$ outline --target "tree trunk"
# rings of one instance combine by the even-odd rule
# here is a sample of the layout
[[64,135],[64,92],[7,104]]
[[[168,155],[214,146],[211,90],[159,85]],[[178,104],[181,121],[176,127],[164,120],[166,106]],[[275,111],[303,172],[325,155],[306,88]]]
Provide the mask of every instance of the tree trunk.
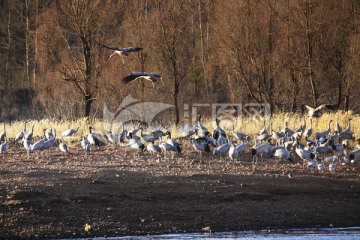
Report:
[[209,83],[206,75],[205,56],[204,40],[202,22],[202,14],[201,1],[199,0],[198,5],[199,23],[200,38],[201,54],[201,62],[203,74],[204,81],[205,85],[205,89],[206,95],[209,95]]
[[34,48],[34,55],[33,72],[33,88],[35,92],[36,90],[36,74],[37,62],[38,52],[37,37],[38,18],[39,6],[39,2],[40,1],[36,0],[36,4],[35,2],[36,8],[35,25]]
[[180,121],[180,114],[178,100],[179,88],[179,84],[175,82],[174,87],[174,91],[173,98],[175,110],[175,124],[178,125]]
[[25,33],[25,59],[25,77],[28,84],[29,89],[31,89],[30,77],[29,64],[29,15],[28,0],[25,0],[25,24],[26,28]]
[[312,61],[313,56],[312,41],[312,36],[310,30],[310,2],[311,0],[307,2],[305,14],[306,14],[306,42],[307,60],[307,64],[309,77],[310,85],[311,85],[312,101],[313,106],[316,107],[317,105],[318,95],[315,83],[313,76]]
[[6,95],[5,100],[6,115],[9,116],[10,116],[10,105],[9,96],[10,98],[9,89],[9,84],[10,80],[9,71],[9,65],[11,60],[10,49],[12,43],[11,30],[11,9],[9,8],[8,16],[7,33],[7,58],[5,66],[5,82],[4,87]]
[[84,98],[85,102],[84,117],[87,117],[87,119],[90,115],[92,102],[93,102],[92,94],[88,94],[90,95],[85,95]]
[[347,111],[349,110],[349,95],[346,95],[345,98],[345,105],[344,110]]

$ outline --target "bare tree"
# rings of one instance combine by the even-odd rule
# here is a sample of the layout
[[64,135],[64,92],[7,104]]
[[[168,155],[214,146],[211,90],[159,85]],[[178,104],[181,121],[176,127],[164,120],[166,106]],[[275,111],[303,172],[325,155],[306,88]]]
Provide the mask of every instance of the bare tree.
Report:
[[83,97],[83,103],[84,109],[83,116],[89,117],[92,109],[92,104],[95,100],[97,96],[99,88],[98,82],[99,66],[96,49],[98,49],[96,42],[96,38],[100,37],[104,30],[107,17],[107,11],[110,7],[108,2],[98,0],[94,1],[82,0],[77,1],[65,0],[57,3],[56,8],[57,13],[50,26],[55,29],[54,36],[48,36],[47,48],[50,56],[57,64],[57,69],[62,73],[62,79],[76,87]]
[[193,55],[191,47],[191,43],[187,37],[191,28],[191,22],[183,15],[189,11],[186,7],[185,1],[178,1],[174,0],[168,1],[159,0],[158,3],[159,22],[158,29],[159,38],[157,42],[157,46],[160,50],[162,55],[161,56],[165,71],[168,72],[168,81],[172,84],[170,93],[172,97],[172,101],[175,107],[175,124],[180,123],[180,113],[179,94],[181,89],[181,85],[184,81],[188,74],[190,67],[192,56]]

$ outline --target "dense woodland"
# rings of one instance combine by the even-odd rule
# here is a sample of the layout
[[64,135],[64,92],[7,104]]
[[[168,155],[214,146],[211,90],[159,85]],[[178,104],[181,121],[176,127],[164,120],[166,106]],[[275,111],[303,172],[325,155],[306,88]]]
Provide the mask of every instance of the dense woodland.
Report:
[[[37,119],[41,118],[72,119],[85,116],[101,118],[104,102],[113,111],[128,94],[142,101],[158,101],[175,105],[170,114],[174,122],[182,121],[183,103],[271,103],[272,112],[287,111],[291,112],[300,111],[302,103],[314,106],[324,103],[338,104],[338,109],[360,111],[359,81],[360,77],[360,0],[147,0],[0,0],[1,21],[0,30],[0,120]],[[136,81],[124,85],[120,79],[133,71],[159,72],[163,78],[153,86],[150,82]],[[121,56],[109,57],[113,52],[98,45],[103,44],[121,47],[137,46],[145,49],[126,57],[123,62]]]

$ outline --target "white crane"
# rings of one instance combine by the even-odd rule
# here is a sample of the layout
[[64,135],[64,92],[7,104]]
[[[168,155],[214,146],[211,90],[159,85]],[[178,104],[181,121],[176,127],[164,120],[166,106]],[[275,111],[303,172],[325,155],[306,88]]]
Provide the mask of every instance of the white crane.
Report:
[[114,53],[109,56],[109,59],[113,56],[117,54],[123,57],[123,56],[127,57],[128,56],[130,52],[137,52],[143,50],[143,48],[139,47],[133,47],[121,48],[113,46],[98,44],[102,47],[107,49],[114,50]]
[[89,154],[91,149],[91,145],[90,143],[84,135],[81,142],[81,146],[85,153],[85,157],[87,158],[88,156],[88,152]]
[[15,144],[16,142],[20,140],[25,136],[27,123],[29,122],[26,121],[25,121],[24,125],[25,123],[24,129],[15,136],[14,141],[13,143]]
[[25,134],[24,138],[27,140],[31,141],[33,136],[34,129],[35,123],[34,123],[32,127],[32,129],[30,133],[29,134]]
[[302,109],[303,111],[307,110],[308,112],[308,116],[312,118],[317,118],[321,117],[324,111],[329,110],[335,110],[336,108],[336,104],[323,104],[315,108],[307,105],[302,105]]
[[309,161],[313,160],[316,156],[316,154],[310,151],[297,147],[295,150],[296,154],[302,159],[304,164]]
[[310,169],[316,169],[318,166],[318,164],[316,160],[308,160],[307,163],[307,167]]
[[46,142],[46,138],[44,135],[44,137],[33,144],[32,144],[30,148],[30,152],[38,151],[42,150],[42,148],[45,142]]
[[323,137],[323,138],[327,138],[327,137],[330,133],[331,129],[330,131],[330,125],[332,121],[332,120],[331,118],[328,122],[328,129],[322,132],[316,132],[315,134],[315,138],[318,140]]
[[358,150],[355,150],[351,152],[350,153],[348,157],[350,161],[353,160],[358,160],[360,157],[360,149],[356,149]]
[[304,117],[303,121],[303,125],[301,125],[299,129],[296,131],[302,130],[302,133],[305,131],[307,126],[306,125],[306,121],[307,117],[305,115]]
[[239,154],[239,153],[236,147],[232,141],[231,142],[230,148],[228,153],[231,160],[233,160],[234,164],[237,159]]
[[346,129],[343,130],[342,133],[351,132],[351,127],[350,123],[352,119],[353,118],[349,117]]
[[118,138],[119,143],[124,143],[127,138],[126,139],[127,133],[128,133],[126,129],[123,128],[122,132],[119,133]]
[[340,138],[342,139],[355,140],[355,136],[354,132],[351,131],[350,120],[351,122],[352,118],[349,118],[347,126],[347,128],[340,133]]
[[134,126],[134,128],[127,131],[127,133],[126,138],[129,139],[134,138],[132,139],[140,140],[140,137],[139,137],[135,134],[140,130],[141,126],[139,122],[137,126]]
[[341,134],[342,130],[342,129],[339,124],[338,119],[338,115],[336,115],[336,121],[334,129],[334,132],[338,134]]
[[334,156],[326,157],[323,161],[326,163],[337,162],[338,160],[338,156],[336,155],[332,155]]
[[319,146],[315,147],[315,152],[319,153],[320,154],[329,154],[333,153],[333,149],[331,147],[327,146]]
[[147,151],[149,152],[153,155],[159,153],[161,153],[161,148],[157,145],[153,144],[155,143],[150,142],[146,147]]
[[330,163],[328,167],[330,172],[334,172],[336,169],[336,164],[332,163],[331,165]]
[[280,145],[272,147],[267,151],[266,157],[267,155],[267,158],[274,158],[274,154],[276,150],[281,149],[287,149],[283,146]]
[[243,153],[248,146],[249,144],[249,142],[243,142],[245,143],[241,143],[237,145],[235,145],[236,150],[237,150],[239,155]]
[[72,129],[72,128],[66,130],[61,133],[62,138],[63,137],[67,137],[71,136],[77,132],[78,132],[79,128],[78,126],[76,129]]
[[167,143],[175,147],[177,153],[180,154],[182,150],[180,145],[176,140],[171,137],[171,132],[169,131],[166,132],[167,138],[166,143]]
[[45,129],[45,133],[46,140],[49,140],[54,137],[53,130],[53,128],[51,128],[50,131],[46,131],[48,129]]
[[296,132],[292,130],[288,127],[288,121],[285,121],[285,127],[280,131],[282,132],[286,135],[287,134],[289,136],[291,136]]
[[143,142],[149,142],[154,143],[156,139],[152,134],[147,134],[143,133],[143,129],[141,126],[140,131],[140,136]]
[[241,141],[250,141],[250,136],[244,133],[239,132],[235,131],[234,126],[234,124],[232,130],[232,135],[237,139]]
[[23,138],[22,141],[23,141],[23,145],[27,153],[28,159],[30,158],[30,154],[32,145],[31,141],[28,140]]
[[171,159],[172,157],[173,159],[173,155],[172,153],[177,152],[177,150],[175,146],[166,142],[161,142],[163,143],[160,143],[159,147],[163,150],[164,154],[164,158],[166,157],[166,153],[168,152],[171,153]]
[[0,146],[0,154],[4,154],[3,155],[5,159],[5,154],[9,147],[9,142],[8,144],[7,139],[5,135],[5,139],[4,141]]
[[154,129],[156,130],[151,131],[151,135],[154,136],[155,139],[160,139],[167,134],[163,131],[159,129]]
[[263,133],[265,134],[260,135],[255,138],[255,143],[258,144],[264,143],[264,142],[269,140],[269,139],[273,136],[267,133]]
[[275,150],[274,154],[274,158],[277,159],[283,160],[287,160],[292,162],[293,160],[291,159],[291,155],[289,151],[287,149],[283,148],[278,148],[280,149]]
[[264,119],[264,127],[263,128],[259,130],[259,135],[268,134],[269,134],[269,133],[266,128],[266,122]]
[[59,150],[64,153],[65,158],[69,152],[70,153],[69,149],[70,150],[69,146],[65,143],[60,143],[59,146]]
[[110,142],[112,144],[116,144],[118,140],[117,139],[118,135],[113,134],[112,131],[105,130],[105,135],[109,143]]
[[54,129],[51,130],[54,132],[53,136],[49,139],[47,139],[44,143],[41,148],[42,151],[49,149],[53,146],[56,140],[56,130]]
[[195,134],[195,128],[192,124],[191,126],[187,124],[183,124],[185,125],[180,126],[179,131],[180,129],[180,137],[183,138],[189,138]]
[[98,147],[100,146],[100,142],[98,138],[95,135],[92,130],[93,129],[90,125],[89,130],[89,132],[87,136],[87,140],[89,141],[91,145],[94,145]]
[[262,159],[263,154],[267,153],[268,150],[271,149],[272,146],[269,144],[265,143],[258,146],[255,146],[252,148],[251,155],[253,159],[253,161],[255,161],[255,157],[258,157],[260,155]]
[[213,139],[219,139],[220,136],[224,136],[222,137],[226,138],[226,133],[224,129],[223,129],[219,126],[220,120],[216,118],[215,120],[216,126],[216,127],[213,131]]
[[141,139],[135,138],[134,139],[132,133],[129,133],[129,134],[131,138],[128,143],[129,146],[133,149],[135,149],[143,151],[145,147],[145,145],[139,140]]
[[[282,131],[277,131],[271,130],[271,138],[276,140],[276,143],[279,145],[284,141],[285,133],[281,132]],[[280,129],[280,126],[276,127],[279,129]]]
[[214,144],[217,146],[218,146],[228,143],[229,140],[223,135],[218,135],[218,138],[217,139],[213,139]]
[[0,142],[4,142],[6,139],[6,125],[5,127],[6,123],[4,122],[3,134],[2,132],[0,135]]
[[323,171],[325,169],[325,165],[322,161],[321,163],[319,163],[318,162],[317,167],[319,171]]
[[132,73],[128,75],[123,78],[122,77],[122,82],[126,84],[132,81],[140,79],[144,79],[153,82],[151,83],[156,83],[157,81],[157,80],[161,79],[161,77],[158,73],[154,72],[132,72]]
[[330,145],[332,149],[338,153],[343,153],[345,149],[345,146],[344,145],[339,143],[335,144],[331,139],[330,141]]
[[207,136],[209,135],[209,131],[208,130],[201,122],[201,117],[203,116],[199,115],[197,123],[195,126],[195,131],[196,135],[200,136],[201,137]]
[[210,144],[209,140],[205,137],[198,137],[200,138],[193,139],[192,138],[191,143],[194,148],[199,154],[200,161],[202,158],[202,152],[206,152],[208,153],[210,152],[210,148],[209,144]]
[[310,124],[309,128],[306,129],[303,134],[305,136],[305,140],[306,140],[311,136],[313,131],[313,127],[312,118],[310,118]]
[[219,146],[213,150],[213,155],[215,156],[220,155],[220,158],[222,154],[229,151],[230,147],[230,143],[228,142],[224,144]]

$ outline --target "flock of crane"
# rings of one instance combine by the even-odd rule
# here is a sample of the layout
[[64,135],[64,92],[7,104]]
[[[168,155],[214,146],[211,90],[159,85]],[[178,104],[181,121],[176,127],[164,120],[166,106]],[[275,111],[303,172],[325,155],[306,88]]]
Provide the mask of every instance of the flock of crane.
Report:
[[[294,162],[297,157],[302,159],[305,167],[321,170],[327,169],[334,171],[338,162],[345,164],[355,163],[360,157],[360,144],[350,148],[349,141],[355,141],[355,136],[351,129],[350,117],[346,129],[341,129],[337,119],[332,132],[331,126],[332,120],[328,121],[328,128],[320,132],[313,132],[313,118],[304,117],[303,124],[296,130],[289,129],[286,121],[283,129],[273,130],[270,123],[270,130],[264,126],[255,137],[236,131],[234,125],[230,134],[221,128],[219,119],[215,120],[216,127],[211,133],[201,121],[200,115],[196,123],[187,127],[176,139],[172,137],[171,132],[164,128],[146,132],[140,123],[130,129],[124,129],[118,134],[114,134],[110,131],[105,131],[104,135],[100,136],[94,133],[92,127],[89,127],[89,133],[83,136],[80,144],[87,158],[90,151],[96,147],[99,148],[105,138],[107,143],[129,148],[139,152],[144,151],[171,159],[180,154],[187,143],[191,143],[192,148],[198,153],[198,157],[201,161],[205,152],[208,159],[211,154],[217,156],[227,155],[232,161],[236,162],[246,149],[250,149],[252,159],[255,163],[260,159],[277,159]],[[21,143],[30,158],[30,153],[44,151],[58,145],[59,150],[67,156],[70,148],[64,139],[77,133],[79,129],[69,129],[61,133],[60,141],[56,141],[57,134],[55,129],[44,129],[42,138],[33,143],[34,124],[29,132],[25,121],[24,129],[17,134],[9,144],[7,139],[5,123],[3,132],[0,136],[0,153],[5,155],[11,144]],[[308,118],[310,126],[306,127]]]
[[[303,160],[304,166],[321,170],[327,168],[333,172],[336,168],[336,163],[341,161],[346,164],[356,162],[360,156],[360,143],[350,150],[349,141],[355,141],[355,136],[350,127],[350,118],[346,129],[342,130],[337,120],[333,131],[331,131],[331,120],[329,120],[327,129],[321,132],[313,132],[312,123],[313,118],[320,118],[324,110],[334,110],[334,105],[324,104],[316,108],[305,105],[301,107],[307,110],[308,114],[299,128],[295,130],[289,129],[286,121],[284,128],[277,131],[265,127],[261,129],[257,135],[252,137],[247,134],[235,131],[234,125],[230,134],[220,127],[220,119],[215,119],[216,128],[211,132],[206,128],[199,117],[196,123],[186,128],[177,139],[172,138],[171,131],[164,129],[159,129],[146,133],[140,123],[130,129],[125,129],[124,124],[122,132],[115,134],[109,131],[104,131],[108,143],[116,144],[140,151],[145,151],[155,154],[162,154],[165,158],[169,153],[173,159],[176,154],[181,154],[182,146],[180,141],[187,140],[197,152],[201,161],[203,152],[221,156],[226,154],[233,162],[237,161],[244,151],[251,147],[251,155],[254,162],[266,158],[280,159],[293,162],[296,156]],[[34,124],[30,132],[27,131],[27,121],[23,129],[14,138],[13,143],[21,142],[29,157],[31,153],[48,150],[57,144],[57,135],[55,129],[44,129],[44,134],[39,140],[33,143]],[[100,139],[93,131],[92,127],[89,127],[88,135],[82,136],[81,145],[86,157],[95,146],[100,147]],[[145,79],[154,83],[161,78],[159,74],[152,72],[133,72],[121,80],[125,84],[137,79]],[[61,140],[58,145],[59,149],[66,156],[70,151],[65,139],[77,133],[78,129],[69,129],[61,133]],[[115,51],[109,58],[117,54],[124,56],[128,56],[130,52],[140,51],[144,48],[137,47],[121,48],[100,44],[101,47]],[[0,153],[5,155],[10,146],[6,133],[6,127],[4,123],[4,130],[0,137]],[[310,126],[307,128],[307,119],[310,119]]]

